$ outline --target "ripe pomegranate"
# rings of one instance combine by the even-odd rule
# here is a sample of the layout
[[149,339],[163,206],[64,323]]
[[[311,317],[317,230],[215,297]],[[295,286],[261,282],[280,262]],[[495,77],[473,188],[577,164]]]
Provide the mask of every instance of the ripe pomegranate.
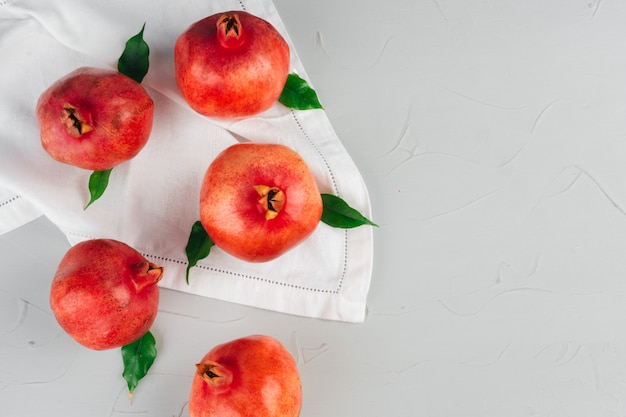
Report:
[[208,235],[218,247],[238,258],[251,262],[263,262],[276,258],[300,243],[315,230],[321,218],[322,202],[315,179],[302,158],[293,150],[286,146],[277,144],[240,143],[231,146],[218,155],[208,167],[202,184],[200,196],[200,220]]
[[192,108],[203,115],[220,118],[233,118],[253,115],[268,109],[277,101],[284,87],[289,72],[290,54],[288,45],[283,37],[269,22],[243,11],[231,11],[212,15],[194,23],[177,38],[174,51],[175,63],[175,78],[183,97]]
[[124,346],[142,337],[150,328],[156,317],[159,300],[159,290],[157,283],[162,277],[163,269],[149,262],[138,252],[126,244],[115,240],[105,239],[94,239],[79,243],[69,249],[61,261],[51,284],[50,304],[57,321],[66,332],[79,343],[90,349],[101,350]]
[[268,336],[256,335],[234,340],[215,347],[196,365],[197,371],[193,379],[190,395],[189,412],[191,417],[296,417],[300,414],[302,399],[302,390],[297,368],[293,358],[280,342]]
[[107,170],[135,156],[148,141],[152,127],[154,108],[154,103],[142,85],[117,71],[90,67],[83,67],[75,70],[55,82],[40,95],[36,108],[36,112],[40,127],[41,141],[44,148],[54,159],[67,164],[90,170]]

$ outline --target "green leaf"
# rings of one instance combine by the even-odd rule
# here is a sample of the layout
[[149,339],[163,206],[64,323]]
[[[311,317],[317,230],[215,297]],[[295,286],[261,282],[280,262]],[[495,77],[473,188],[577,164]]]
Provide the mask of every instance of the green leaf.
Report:
[[122,347],[121,350],[124,367],[122,376],[126,380],[129,392],[131,397],[139,382],[147,373],[154,361],[157,355],[156,344],[155,338],[149,330],[145,335],[138,340]]
[[215,245],[206,232],[200,221],[196,221],[193,225],[191,231],[186,248],[186,253],[188,261],[188,265],[186,271],[186,281],[189,285],[189,273],[191,268],[196,265],[198,261],[205,258],[209,255],[211,248]]
[[323,205],[323,211],[321,221],[333,227],[346,229],[357,227],[363,225],[369,225],[378,227],[379,226],[365,217],[355,209],[351,207],[343,200],[339,197],[329,194],[321,194]]
[[307,82],[296,74],[293,73],[288,75],[287,81],[279,98],[278,101],[287,107],[299,110],[318,109],[323,109],[323,108],[318,99],[316,92],[309,86]]
[[131,78],[139,83],[141,83],[148,71],[149,65],[149,47],[143,38],[143,34],[145,27],[145,22],[140,32],[129,39],[126,43],[125,49],[120,57],[118,61],[118,71],[123,74]]
[[98,199],[103,195],[108,185],[109,179],[110,174],[113,168],[101,171],[93,171],[90,177],[89,182],[90,200],[84,208],[85,209]]

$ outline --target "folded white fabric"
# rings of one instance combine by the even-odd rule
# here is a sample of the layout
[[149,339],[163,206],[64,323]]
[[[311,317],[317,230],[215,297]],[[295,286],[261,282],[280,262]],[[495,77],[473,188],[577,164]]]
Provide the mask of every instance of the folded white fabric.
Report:
[[[294,149],[305,159],[315,176],[321,192],[338,195],[366,216],[371,217],[368,193],[359,172],[336,135],[323,110],[293,111],[279,104],[258,116],[233,121],[215,120],[197,114],[182,100],[174,81],[173,48],[177,36],[193,22],[214,13],[229,10],[246,10],[271,22],[290,43],[292,54],[291,71],[306,79],[306,74],[273,4],[266,0],[234,0],[173,2],[162,0],[139,0],[131,2],[52,2],[44,0],[15,0],[0,3],[0,101],[0,234],[9,231],[41,215],[47,216],[65,234],[71,244],[91,238],[110,238],[120,240],[136,248],[152,261],[165,267],[163,287],[286,313],[349,322],[363,322],[372,269],[373,234],[370,226],[346,230],[333,228],[321,223],[312,236],[297,248],[271,262],[253,264],[238,260],[214,247],[210,255],[191,270],[189,286],[185,281],[186,258],[185,249],[192,224],[199,219],[199,189],[206,168],[220,151],[239,141],[283,143]],[[155,102],[154,126],[149,142],[137,157],[114,168],[105,194],[85,211],[84,206],[89,199],[87,184],[91,172],[56,162],[42,149],[34,108],[40,93],[57,79],[80,66],[115,67],[126,40],[140,30],[145,21],[144,38],[151,48],[149,72],[142,82]]]

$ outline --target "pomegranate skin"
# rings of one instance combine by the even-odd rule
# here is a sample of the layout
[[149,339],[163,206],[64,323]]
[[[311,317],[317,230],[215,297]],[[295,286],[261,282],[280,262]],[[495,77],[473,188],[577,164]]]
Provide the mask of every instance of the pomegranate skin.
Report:
[[[288,76],[290,61],[290,51],[287,43],[280,33],[267,21],[243,11],[230,11],[213,15],[194,23],[178,37],[174,48],[176,81],[182,95],[191,108],[203,115],[219,118],[234,118],[254,115],[270,108],[278,99],[283,89]],[[237,30],[232,30],[232,24],[218,25],[224,16],[237,16]]]
[[197,365],[190,392],[189,413],[191,417],[296,417],[300,415],[302,400],[302,388],[296,364],[291,355],[277,339],[263,335],[253,335],[215,346]]
[[[231,146],[218,155],[209,166],[204,177],[200,194],[200,220],[207,233],[217,246],[231,255],[248,262],[265,262],[276,258],[298,245],[314,232],[320,220],[323,207],[320,193],[313,176],[303,159],[291,148],[281,144],[240,143]],[[283,203],[273,218],[267,219],[267,210],[259,203],[263,198],[255,187],[259,185],[277,189],[283,193]]]
[[159,289],[157,284],[164,270],[149,262],[137,251],[124,243],[108,239],[94,239],[79,243],[68,250],[59,265],[51,284],[50,303],[54,315],[60,325],[72,338],[85,347],[96,350],[102,350],[123,346],[140,338],[149,330],[156,318],[159,300]]
[[[116,71],[90,67],[81,67],[60,78],[41,94],[36,105],[36,113],[39,124],[42,146],[51,157],[60,162],[89,170],[107,170],[136,156],[148,141],[152,129],[154,109],[153,101],[141,84]],[[83,133],[76,131],[76,123],[72,125],[71,120],[81,119],[82,124],[91,128]],[[63,114],[68,104],[72,107],[71,115]]]

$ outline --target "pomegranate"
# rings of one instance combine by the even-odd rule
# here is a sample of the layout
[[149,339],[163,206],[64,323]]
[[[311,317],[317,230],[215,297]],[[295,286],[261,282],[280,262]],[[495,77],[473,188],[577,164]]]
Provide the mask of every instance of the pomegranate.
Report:
[[174,51],[175,63],[175,79],[184,99],[197,112],[207,116],[221,118],[233,118],[253,115],[268,109],[277,101],[283,89],[288,76],[290,61],[290,53],[288,45],[283,37],[269,22],[244,11],[231,11],[212,15],[194,23],[177,38]]
[[83,67],[75,70],[55,82],[41,94],[36,106],[36,112],[40,128],[41,142],[45,150],[55,159],[64,163],[86,169],[98,171],[110,169],[119,164],[136,156],[148,141],[153,124],[154,103],[142,85],[130,78],[116,71],[90,67]]
[[126,345],[142,337],[150,328],[156,317],[159,300],[159,289],[157,285],[163,274],[163,269],[146,260],[140,253],[126,244],[115,240],[105,239],[94,239],[79,243],[69,249],[61,261],[51,284],[50,302],[53,313],[61,327],[76,341],[88,348],[96,350],[109,349]]
[[315,179],[302,158],[295,151],[284,145],[253,143],[240,143],[231,146],[218,155],[208,167],[202,184],[200,196],[200,220],[205,230],[216,246],[240,259],[251,262],[262,262],[272,260],[299,244],[316,229],[322,215],[322,201]]
[[254,335],[231,341],[213,348],[197,365],[190,392],[189,413],[192,417],[296,417],[300,414],[302,399],[302,390],[297,367],[292,357],[280,342],[272,337],[261,335]]

